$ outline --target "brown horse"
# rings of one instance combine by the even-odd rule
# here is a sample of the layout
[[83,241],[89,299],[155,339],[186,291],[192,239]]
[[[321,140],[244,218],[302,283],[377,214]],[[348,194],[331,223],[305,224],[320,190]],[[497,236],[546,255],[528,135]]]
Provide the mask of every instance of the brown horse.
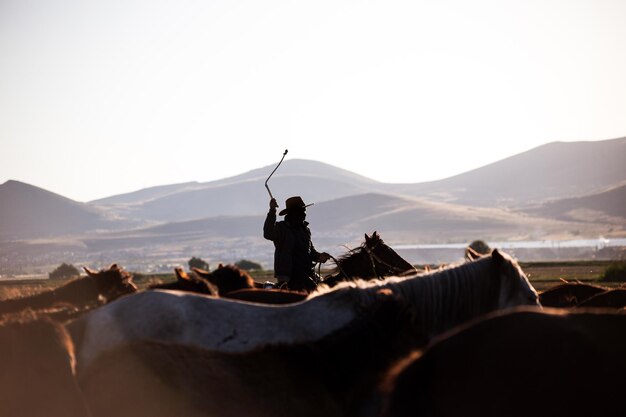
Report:
[[595,285],[575,282],[566,282],[547,289],[539,293],[540,301],[542,306],[560,308],[573,307],[587,299],[595,295],[606,291],[608,288]]
[[338,259],[335,260],[336,268],[322,281],[327,285],[331,287],[342,281],[352,280],[357,278],[363,280],[380,279],[390,276],[396,276],[416,272],[416,268],[395,252],[392,248],[385,244],[376,231],[371,234],[371,237],[365,234],[365,241],[358,247],[349,251]]
[[220,296],[224,296],[233,291],[245,289],[255,288],[255,283],[252,277],[244,270],[236,266],[231,264],[225,266],[219,264],[218,268],[211,272],[203,270],[199,268],[192,267],[193,272],[202,279],[207,281],[216,287]]
[[272,288],[266,289],[262,288],[263,284],[255,282],[248,273],[235,265],[224,266],[220,264],[217,270],[211,272],[196,268],[192,268],[194,273],[189,276],[180,266],[174,270],[178,281],[170,283],[150,285],[149,289],[158,290],[176,290],[222,297],[228,299],[267,304],[288,304],[304,300],[308,294],[303,292]]
[[207,280],[195,274],[190,276],[180,266],[174,269],[177,281],[169,283],[155,284],[149,286],[148,289],[158,289],[171,290],[186,291],[217,296],[219,292],[216,286],[211,283]]
[[577,305],[576,308],[601,308],[620,309],[626,307],[626,289],[620,288],[616,288],[595,295],[586,299]]
[[423,351],[416,351],[397,364],[390,372],[382,391],[387,403],[385,417],[433,416],[444,417],[483,417],[622,416],[626,415],[626,404],[623,400],[623,379],[626,374],[626,315],[620,314],[577,312],[520,308],[506,312],[499,312],[457,328],[441,336]]
[[28,308],[35,311],[46,310],[55,310],[51,315],[60,320],[68,319],[75,315],[116,299],[121,296],[139,291],[132,281],[132,276],[114,263],[109,269],[97,272],[85,267],[88,276],[75,279],[57,288],[39,293],[31,296],[0,301],[0,314],[15,313]]
[[74,353],[72,341],[64,327],[59,323],[46,318],[40,319],[32,312],[24,312],[5,316],[0,323],[0,390],[2,400],[0,402],[0,416],[9,416],[86,417],[90,415],[74,376]]

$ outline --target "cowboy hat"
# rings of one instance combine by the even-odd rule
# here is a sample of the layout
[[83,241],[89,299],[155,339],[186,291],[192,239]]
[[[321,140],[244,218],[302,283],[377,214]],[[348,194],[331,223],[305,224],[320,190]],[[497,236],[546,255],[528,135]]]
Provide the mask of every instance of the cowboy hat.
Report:
[[286,214],[290,211],[297,209],[302,209],[307,207],[313,205],[313,203],[306,205],[300,196],[295,196],[287,199],[285,203],[286,207],[286,208],[280,211],[278,215],[282,216]]

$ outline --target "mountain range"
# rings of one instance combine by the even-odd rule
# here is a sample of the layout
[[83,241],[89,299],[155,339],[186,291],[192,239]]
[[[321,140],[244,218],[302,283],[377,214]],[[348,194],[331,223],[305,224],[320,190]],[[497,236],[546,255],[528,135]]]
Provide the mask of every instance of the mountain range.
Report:
[[[301,195],[306,202],[314,202],[308,213],[316,245],[334,246],[358,243],[364,234],[377,230],[386,241],[393,244],[463,242],[475,239],[506,240],[588,237],[626,237],[626,138],[595,142],[554,142],[465,173],[438,181],[410,184],[382,183],[318,161],[296,159],[286,160],[272,178],[271,187],[280,204],[290,195]],[[265,166],[239,175],[210,182],[191,182],[158,186],[84,203],[80,203],[34,186],[13,180],[0,185],[0,260],[10,251],[49,258],[51,253],[75,253],[105,261],[123,262],[115,257],[144,256],[153,260],[192,256],[270,258],[272,249],[260,236],[269,198],[263,184],[274,166]]]

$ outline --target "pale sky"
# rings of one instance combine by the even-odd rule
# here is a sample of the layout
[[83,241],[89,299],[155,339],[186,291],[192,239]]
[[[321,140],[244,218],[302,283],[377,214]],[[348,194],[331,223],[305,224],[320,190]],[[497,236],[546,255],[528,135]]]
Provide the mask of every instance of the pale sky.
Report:
[[287,147],[288,157],[322,161],[383,182],[423,182],[455,175],[552,141],[603,140],[626,136],[626,0],[568,0],[328,1],[230,0],[226,1],[82,0],[0,0],[0,184],[10,179],[26,182],[82,202],[152,186],[191,181],[212,181],[278,162]]

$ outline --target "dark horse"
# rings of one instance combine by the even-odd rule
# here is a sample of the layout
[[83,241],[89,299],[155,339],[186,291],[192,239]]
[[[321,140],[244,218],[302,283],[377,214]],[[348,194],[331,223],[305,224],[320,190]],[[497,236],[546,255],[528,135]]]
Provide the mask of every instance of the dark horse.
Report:
[[322,282],[332,287],[342,281],[352,280],[357,278],[366,280],[379,279],[390,276],[401,275],[408,273],[416,272],[416,268],[395,252],[392,248],[385,244],[376,231],[375,230],[370,237],[365,233],[365,241],[358,247],[349,251],[338,259],[334,259],[336,266]]

